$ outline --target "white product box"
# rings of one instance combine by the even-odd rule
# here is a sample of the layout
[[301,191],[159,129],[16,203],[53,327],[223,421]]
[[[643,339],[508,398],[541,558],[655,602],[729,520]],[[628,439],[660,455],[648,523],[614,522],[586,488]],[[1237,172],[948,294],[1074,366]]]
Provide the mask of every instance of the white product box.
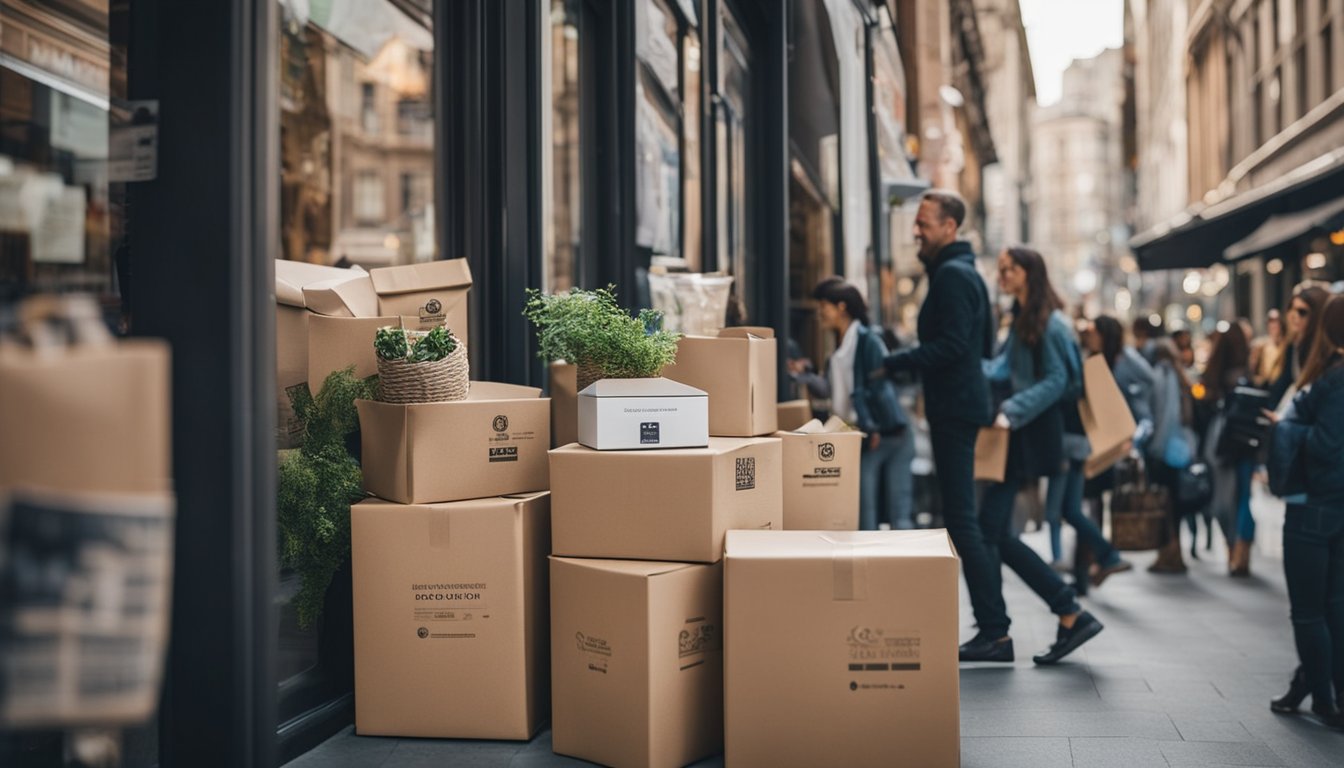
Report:
[[662,378],[606,379],[597,381],[578,394],[578,440],[582,445],[599,450],[628,450],[705,447],[709,444],[708,423],[708,396],[704,391]]

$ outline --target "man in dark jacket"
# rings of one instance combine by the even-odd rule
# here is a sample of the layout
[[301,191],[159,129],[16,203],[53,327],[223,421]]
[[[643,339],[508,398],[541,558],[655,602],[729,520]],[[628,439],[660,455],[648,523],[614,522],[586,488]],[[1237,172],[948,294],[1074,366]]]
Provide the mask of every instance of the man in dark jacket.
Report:
[[[884,368],[889,375],[912,370],[922,374],[925,407],[942,501],[944,521],[960,556],[977,618],[1004,614],[1005,609],[978,520],[974,481],[975,446],[979,428],[990,424],[993,418],[989,387],[980,362],[992,353],[994,337],[993,318],[986,287],[975,267],[975,256],[969,244],[956,238],[966,212],[965,202],[953,192],[932,189],[923,195],[913,231],[930,284],[918,318],[919,346],[900,350],[884,358]],[[1012,643],[996,643],[993,639],[978,636],[961,647],[962,661],[1013,661]]]

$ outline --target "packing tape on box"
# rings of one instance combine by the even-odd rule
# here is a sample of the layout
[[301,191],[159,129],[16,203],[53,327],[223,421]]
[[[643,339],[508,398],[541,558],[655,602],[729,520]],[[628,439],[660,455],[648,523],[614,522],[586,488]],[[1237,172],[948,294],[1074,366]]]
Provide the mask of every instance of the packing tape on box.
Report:
[[428,527],[428,541],[430,548],[447,549],[450,544],[450,524],[451,514],[443,512],[430,515]]
[[833,599],[839,601],[855,601],[867,599],[867,558],[860,554],[858,545],[849,543],[832,541],[833,547],[832,559],[833,573]]

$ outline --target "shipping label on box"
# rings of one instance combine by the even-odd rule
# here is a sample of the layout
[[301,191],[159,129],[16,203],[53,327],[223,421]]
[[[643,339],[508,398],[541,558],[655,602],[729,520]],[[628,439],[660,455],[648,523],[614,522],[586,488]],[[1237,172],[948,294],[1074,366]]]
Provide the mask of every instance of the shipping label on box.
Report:
[[553,745],[555,752],[613,766],[634,765],[676,768],[720,752],[722,741],[722,566],[621,560],[551,558],[552,615]]
[[795,431],[775,433],[782,440],[784,524],[784,530],[856,530],[858,526],[860,493],[859,480],[863,433],[849,430],[840,419],[833,418],[824,425],[815,418]]
[[681,562],[716,562],[721,559],[725,531],[732,529],[780,529],[782,525],[781,442],[775,438],[710,438],[708,448],[659,451],[597,451],[577,444],[551,450],[551,486],[553,494],[553,552],[559,556],[645,559]]
[[453,259],[410,265],[372,269],[370,275],[379,298],[379,314],[401,316],[407,329],[428,330],[444,324],[460,339],[470,345],[468,322],[468,295],[473,282],[467,259]]
[[604,379],[592,384],[578,394],[578,442],[596,450],[630,450],[702,447],[708,444],[708,399],[703,391],[662,378]]
[[725,553],[725,759],[728,765],[810,766],[831,764],[949,766],[959,765],[958,559],[944,530],[867,532],[733,531],[727,535]]
[[777,342],[772,329],[760,327],[723,328],[718,337],[685,336],[679,342],[675,364],[664,369],[665,377],[705,391],[709,397],[709,434],[715,436],[747,437],[773,434],[778,428],[777,397]]
[[403,505],[368,499],[351,508],[354,617],[356,732],[362,735],[487,739],[530,739],[544,719],[549,702],[548,591],[549,506],[547,493],[428,505]]
[[441,502],[544,490],[548,489],[549,399],[539,397],[539,389],[487,382],[471,382],[468,399],[450,402],[402,405],[363,400],[356,401],[361,426],[362,464],[365,489],[382,498],[407,504]]

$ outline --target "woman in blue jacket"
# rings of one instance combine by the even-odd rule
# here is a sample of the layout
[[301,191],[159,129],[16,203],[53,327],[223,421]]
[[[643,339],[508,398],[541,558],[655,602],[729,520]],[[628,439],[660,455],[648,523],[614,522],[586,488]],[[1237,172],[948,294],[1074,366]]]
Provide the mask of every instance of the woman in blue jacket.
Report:
[[840,278],[827,278],[813,290],[822,327],[837,334],[837,347],[827,364],[827,378],[832,413],[867,433],[861,456],[860,477],[860,530],[876,530],[879,522],[879,489],[885,487],[887,513],[893,528],[913,528],[913,482],[911,467],[915,452],[914,438],[893,383],[886,376],[873,377],[874,371],[880,371],[887,352],[879,331],[867,327],[867,305],[856,287]]
[[1344,729],[1344,625],[1344,296],[1334,296],[1324,305],[1313,349],[1297,383],[1299,392],[1285,418],[1289,423],[1276,428],[1299,427],[1306,489],[1305,502],[1294,499],[1287,505],[1284,522],[1283,559],[1296,646],[1301,663],[1286,695],[1270,702],[1272,711],[1283,714],[1295,713],[1308,692],[1312,697],[1312,711],[1333,728]]
[[[994,425],[1011,430],[1004,482],[990,484],[981,500],[980,521],[990,558],[1014,570],[1059,618],[1057,640],[1047,651],[1032,658],[1038,664],[1055,664],[1102,630],[1102,624],[1078,605],[1075,592],[1037,553],[1019,539],[1011,524],[1014,500],[1022,484],[1059,474],[1066,465],[1063,450],[1064,423],[1060,402],[1070,384],[1066,361],[1073,344],[1071,328],[1060,310],[1062,303],[1050,283],[1042,257],[1034,250],[1018,247],[1004,250],[998,258],[999,289],[1014,299],[1012,322],[1005,342],[996,358],[986,361],[986,373],[997,393],[1004,396]],[[1002,596],[1001,569],[994,569],[999,578],[994,594],[983,596],[984,610],[976,612],[981,634],[971,643],[999,645],[1004,662],[1012,658],[1009,620]],[[993,654],[971,653],[972,657],[985,658]]]

